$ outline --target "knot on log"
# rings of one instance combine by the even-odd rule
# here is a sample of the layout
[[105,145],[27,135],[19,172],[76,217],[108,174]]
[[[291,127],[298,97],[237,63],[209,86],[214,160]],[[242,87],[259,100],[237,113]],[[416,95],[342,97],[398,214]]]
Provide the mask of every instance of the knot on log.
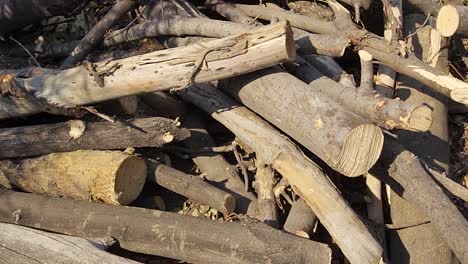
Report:
[[0,75],[0,95],[4,97],[11,96],[19,98],[25,97],[27,95],[27,91],[18,86],[13,75],[11,74],[4,74]]

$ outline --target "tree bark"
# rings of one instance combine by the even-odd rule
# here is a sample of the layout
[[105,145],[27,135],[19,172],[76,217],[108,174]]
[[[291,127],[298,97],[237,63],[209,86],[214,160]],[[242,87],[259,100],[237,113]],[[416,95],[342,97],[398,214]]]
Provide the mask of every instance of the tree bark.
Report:
[[24,227],[1,223],[0,226],[0,257],[0,263],[8,264],[9,263],[26,264],[49,263],[59,263],[80,264],[84,263],[93,264],[109,263],[124,264],[137,264],[138,262],[120,257],[104,251],[108,246],[105,240],[89,240],[82,238],[50,233],[42,231]]
[[23,79],[3,75],[2,90],[13,91],[14,95],[10,94],[1,98],[2,106],[0,110],[0,118],[16,117],[40,112],[42,103],[58,107],[68,108],[107,100],[139,93],[185,87],[193,82],[204,82],[217,80],[268,67],[278,63],[294,59],[295,55],[295,49],[290,28],[286,23],[280,23],[271,26],[263,27],[248,33],[197,45],[174,49],[158,51],[115,61],[111,63],[102,62],[97,64],[89,64],[61,71],[51,71],[35,77]]
[[455,34],[457,34],[463,37],[468,37],[468,7],[464,6],[444,5],[440,10],[437,17],[437,29],[443,37],[449,37]]
[[[258,213],[257,206],[257,198],[250,192],[245,191],[244,184],[240,178],[236,167],[227,162],[221,153],[191,153],[190,155],[193,161],[211,184],[233,195],[236,199],[236,212],[248,215],[255,218]],[[215,142],[206,130],[204,123],[196,109],[190,109],[182,102],[176,100],[168,96],[161,92],[155,92],[143,95],[144,101],[151,104],[149,105],[159,113],[172,118],[183,116],[182,127],[190,129],[191,136],[185,139],[182,143],[187,147],[191,149],[195,149],[215,147]]]
[[193,103],[204,110],[234,133],[244,143],[254,149],[257,155],[262,157],[264,163],[270,164],[276,170],[294,187],[297,192],[315,212],[322,223],[334,239],[347,258],[353,263],[378,263],[381,257],[382,250],[380,246],[371,235],[359,218],[344,200],[336,188],[316,164],[311,161],[287,138],[275,130],[272,126],[249,110],[230,99],[215,88],[207,86],[194,86],[188,89],[181,90],[180,94],[184,99]]
[[318,220],[317,216],[315,214],[312,210],[303,199],[299,199],[292,204],[291,208],[285,223],[282,229],[288,232],[302,237],[309,238],[312,231]]
[[346,35],[352,44],[360,47],[371,54],[375,59],[380,61],[394,70],[409,76],[423,83],[432,89],[458,102],[468,105],[468,84],[445,73],[433,68],[411,55],[407,57],[400,56],[400,46],[388,42],[383,38],[378,36],[365,30],[359,29],[352,23],[349,12],[335,1],[329,1],[328,3],[335,13],[336,21],[326,22],[316,18],[312,18],[296,14],[292,14],[281,10],[258,6],[240,5],[234,5],[251,17],[259,17],[263,19],[270,20],[272,16],[284,20],[288,20],[292,26],[312,32],[336,35],[334,36]]
[[231,21],[238,23],[249,25],[251,25],[251,26],[255,24],[255,20],[249,17],[242,12],[235,8],[231,3],[227,3],[222,0],[206,0],[205,5],[212,10],[216,12],[228,20]]
[[427,131],[432,123],[432,112],[430,108],[422,103],[416,103],[403,102],[399,100],[388,99],[372,91],[362,91],[362,86],[358,89],[344,86],[324,76],[316,69],[311,65],[301,59],[297,59],[295,63],[286,64],[286,68],[297,77],[309,85],[311,89],[319,91],[326,95],[330,98],[359,115],[378,125],[387,129],[392,129],[396,128],[414,131]]
[[315,154],[335,170],[346,176],[355,177],[363,174],[376,162],[382,149],[383,141],[383,135],[380,129],[361,117],[354,114],[347,109],[328,98],[316,89],[312,89],[304,83],[278,68],[270,68],[220,82],[222,89],[235,96],[245,105],[266,119],[296,140]]
[[258,198],[258,207],[259,213],[257,217],[259,220],[265,223],[274,228],[278,228],[278,219],[277,214],[276,201],[273,189],[275,182],[273,169],[269,165],[265,164],[259,160],[255,177],[255,185]]
[[[400,142],[405,148],[413,153],[431,167],[444,171],[448,169],[449,159],[447,99],[432,92],[422,84],[407,76],[399,75],[397,89],[395,94],[407,102],[423,103],[433,108],[433,122],[427,133],[419,134],[399,130],[397,134]],[[437,222],[432,221],[432,223],[403,229],[390,232],[391,257],[394,262],[403,263],[453,263],[453,254],[449,248],[450,244],[447,240]],[[434,38],[440,43],[434,43],[431,35],[439,33],[430,26],[421,27],[426,19],[425,15],[413,15],[404,17],[404,31],[406,35],[418,31],[408,40],[418,58],[428,63],[433,58],[433,54],[443,54],[439,48],[444,46],[440,39]],[[428,200],[426,204],[415,203],[418,201],[408,199],[404,200],[398,197],[398,193],[392,192],[390,196],[390,211],[392,223],[398,225],[405,224],[409,222],[421,222],[428,217],[432,220],[430,213],[426,210],[427,206],[436,206],[443,205],[448,198],[444,196],[444,200],[438,201],[434,200],[435,204],[430,205]],[[442,66],[439,70],[447,72],[447,59],[437,58]],[[425,181],[430,181],[430,185],[434,188],[434,184],[425,171],[418,172],[424,175]],[[411,179],[415,178],[413,171],[407,171],[404,176]],[[418,182],[418,186],[425,185]],[[436,192],[440,192],[438,186]],[[435,193],[433,197],[438,197]],[[453,217],[447,215],[444,217]],[[426,195],[429,193],[419,194]]]
[[64,1],[66,0],[0,0],[0,35],[17,30],[29,24],[38,22],[44,18],[64,14],[72,11],[80,6],[84,2],[80,0]]
[[138,157],[115,151],[96,151],[91,150],[61,153],[56,153],[30,159],[18,160],[0,160],[0,184],[8,188],[16,187],[28,192],[38,193],[84,200],[90,200],[113,204],[127,205],[137,198],[141,191],[145,182],[147,169],[143,160]]
[[238,223],[230,222],[220,222],[172,213],[138,208],[113,206],[82,201],[77,201],[30,194],[9,192],[0,193],[0,221],[38,228],[45,230],[84,237],[114,237],[119,243],[120,247],[128,250],[167,257],[193,263],[273,263],[331,263],[331,253],[328,246],[317,242],[302,239],[273,229],[261,223],[255,222]]
[[0,129],[0,158],[10,158],[42,155],[51,153],[93,149],[99,150],[118,149],[124,149],[128,147],[159,147],[171,142],[181,141],[189,137],[190,133],[187,129],[179,128],[175,125],[173,120],[157,117],[151,118],[141,118],[125,121],[113,123],[107,122],[87,122],[79,120],[73,120],[66,122],[51,124],[18,127],[14,128],[6,128]]
[[[417,227],[426,227],[429,225],[421,225],[414,227],[399,230],[399,235],[402,240],[405,239],[403,235],[412,235],[411,239],[406,240],[403,251],[392,252],[392,262],[399,263],[426,263],[434,261],[437,263],[450,263],[451,251],[444,247],[444,242],[437,239],[438,236],[442,237],[462,263],[468,263],[468,245],[464,242],[468,236],[468,223],[456,207],[420,164],[420,160],[412,153],[390,138],[386,138],[385,149],[382,159],[387,167],[390,163],[388,173],[392,179],[383,179],[392,189],[397,194],[417,207],[415,212],[415,207],[402,209],[402,207],[398,207],[400,218],[405,214],[409,216],[404,220],[413,219],[415,215],[424,215],[431,220],[431,226],[435,232],[430,229]],[[375,173],[376,177],[382,175],[381,173]],[[434,253],[428,254],[427,249]],[[392,221],[395,215],[392,211]],[[390,205],[394,206],[394,199]],[[393,224],[399,224],[394,221]]]
[[228,215],[234,212],[236,204],[234,196],[217,188],[202,180],[199,176],[189,175],[160,163],[155,160],[147,160],[148,170],[148,179],[153,182],[167,189],[186,197],[202,203],[214,208],[220,212]]

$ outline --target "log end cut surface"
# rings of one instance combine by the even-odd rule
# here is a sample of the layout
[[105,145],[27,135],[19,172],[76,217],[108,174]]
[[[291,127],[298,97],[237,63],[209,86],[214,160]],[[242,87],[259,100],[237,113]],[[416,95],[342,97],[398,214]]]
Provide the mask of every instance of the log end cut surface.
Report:
[[442,7],[441,8],[437,17],[437,26],[436,24],[437,29],[441,34],[444,37],[449,37],[455,34],[460,24],[460,17],[458,12],[456,8],[452,5],[446,5]]
[[375,163],[379,157],[383,147],[384,137],[380,128],[374,125],[366,124],[357,127],[347,136],[340,153],[336,166],[342,174],[352,177],[360,176],[370,169]]
[[129,156],[123,160],[120,166],[117,171],[114,186],[115,202],[119,204],[125,205],[129,204],[137,198],[141,191],[145,182],[147,172],[147,168],[145,164],[144,160],[135,156]]
[[428,131],[431,126],[432,122],[432,112],[431,108],[425,105],[424,105],[417,107],[412,111],[408,120],[408,128],[413,131]]

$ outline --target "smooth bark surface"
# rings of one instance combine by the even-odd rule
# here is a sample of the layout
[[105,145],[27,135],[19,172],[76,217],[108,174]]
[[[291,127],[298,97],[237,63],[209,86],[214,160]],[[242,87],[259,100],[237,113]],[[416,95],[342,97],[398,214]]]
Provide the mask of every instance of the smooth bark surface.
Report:
[[221,88],[238,99],[245,105],[279,128],[307,148],[324,161],[331,167],[346,176],[354,177],[362,174],[372,167],[378,158],[382,149],[383,141],[383,135],[380,129],[366,120],[333,101],[316,89],[312,89],[305,83],[278,68],[274,67],[220,82]]
[[283,227],[284,230],[290,233],[307,238],[309,238],[312,231],[318,220],[317,216],[315,214],[312,210],[303,199],[299,199],[292,204],[291,208],[285,223]]

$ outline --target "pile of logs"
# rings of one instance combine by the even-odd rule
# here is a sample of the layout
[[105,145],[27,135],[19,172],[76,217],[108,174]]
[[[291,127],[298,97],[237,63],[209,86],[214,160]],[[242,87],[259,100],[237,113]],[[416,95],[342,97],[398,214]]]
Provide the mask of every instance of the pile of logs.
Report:
[[0,233],[0,263],[140,263],[137,253],[192,263],[443,263],[468,263],[468,222],[460,210],[468,201],[468,190],[450,175],[449,113],[462,118],[468,111],[468,83],[462,69],[452,64],[455,43],[468,36],[468,7],[462,1],[410,0],[354,0],[250,2],[215,0],[198,1],[180,0],[137,1],[0,0]]

